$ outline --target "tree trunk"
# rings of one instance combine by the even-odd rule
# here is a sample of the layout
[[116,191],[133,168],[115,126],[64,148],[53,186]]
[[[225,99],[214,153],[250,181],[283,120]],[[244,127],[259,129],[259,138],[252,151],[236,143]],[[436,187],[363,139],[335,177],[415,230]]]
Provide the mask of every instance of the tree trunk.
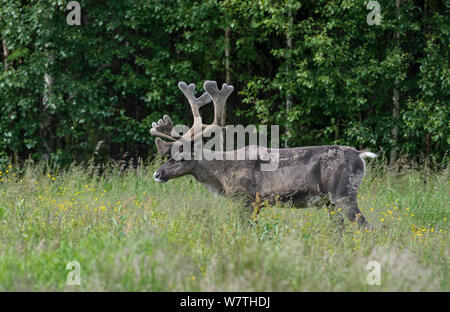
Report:
[[[428,21],[427,15],[428,9],[427,1],[425,0],[423,2],[423,20],[422,24],[423,24],[424,43],[424,47],[422,55],[424,59],[425,57],[426,59],[426,50],[428,38],[429,38],[428,33],[427,25]],[[425,161],[424,159],[425,167],[428,168],[429,166],[429,159],[431,152],[431,134],[428,132],[425,137]]]
[[[225,55],[225,67],[226,79],[225,79],[227,84],[231,84],[231,78],[230,57],[230,48],[231,32],[231,28],[228,26],[225,31],[225,45],[224,49]],[[221,116],[221,123],[222,125],[226,125],[226,103],[224,107],[224,112]]]
[[[390,165],[393,165],[397,159],[398,155],[398,135],[399,131],[398,124],[398,120],[400,108],[399,97],[400,99],[399,92],[399,80],[397,76],[394,83],[393,94],[393,105],[392,118],[394,123],[391,134],[392,134],[393,144],[390,155]],[[399,16],[400,0],[396,0],[395,5],[396,3],[397,19]],[[397,47],[399,47],[399,43],[400,35],[397,30],[395,36]]]
[[394,84],[393,95],[393,106],[392,116],[394,124],[392,130],[393,146],[391,150],[390,157],[390,165],[394,164],[397,159],[398,155],[398,131],[399,133],[398,124],[398,119],[400,106],[399,103],[399,90],[398,92],[399,82],[397,77]]
[[3,56],[3,63],[5,72],[7,70],[8,70],[9,65],[7,61],[7,59],[9,56],[9,51],[5,41],[3,40],[2,39]]
[[[287,78],[290,74],[291,70],[292,47],[293,48],[291,33],[293,24],[293,18],[292,13],[289,9],[288,16],[289,27],[286,36],[286,44],[288,52],[288,56],[287,63],[288,61],[287,72]],[[291,109],[293,101],[292,97],[292,93],[290,89],[290,87],[287,91],[286,96],[286,122],[285,129],[286,127],[285,141],[284,143],[285,147],[288,147],[288,143],[290,135],[289,123],[288,119],[289,113]]]
[[[52,152],[52,149],[46,137],[50,135],[49,127],[50,128],[50,117],[47,110],[50,104],[52,91],[53,87],[53,78],[51,74],[45,72],[44,77],[44,89],[42,99],[42,104],[43,110],[41,116],[40,130],[40,134],[42,141],[43,147],[45,148],[45,152],[43,154],[44,159],[49,157]],[[51,52],[48,52],[46,62],[47,67],[54,63],[55,58]],[[52,47],[52,43],[46,43],[44,47],[49,49]]]
[[340,124],[340,118],[342,117],[338,116],[336,119],[335,131],[334,136],[334,141],[336,142],[340,137],[339,131],[340,129],[339,130]]

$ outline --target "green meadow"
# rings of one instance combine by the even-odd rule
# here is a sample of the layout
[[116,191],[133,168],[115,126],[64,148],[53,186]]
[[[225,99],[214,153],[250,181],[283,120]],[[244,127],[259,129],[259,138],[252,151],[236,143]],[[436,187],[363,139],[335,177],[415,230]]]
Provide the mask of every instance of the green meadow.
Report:
[[[5,165],[0,170],[0,291],[449,291],[449,199],[448,168],[437,172],[426,169],[390,169],[375,165],[370,166],[360,188],[359,207],[375,229],[367,231],[347,222],[343,230],[338,229],[326,208],[293,209],[289,204],[270,205],[265,202],[257,219],[250,215],[239,199],[216,197],[190,176],[159,184],[153,181],[152,175],[159,162],[143,164],[133,168],[124,163],[111,163],[102,167],[88,164],[59,169],[44,163],[33,164],[29,162],[22,165]],[[371,270],[367,265],[371,260],[380,263],[381,285],[368,285],[367,277]],[[80,285],[67,284],[68,274],[74,271],[66,264],[76,260],[80,265]]]

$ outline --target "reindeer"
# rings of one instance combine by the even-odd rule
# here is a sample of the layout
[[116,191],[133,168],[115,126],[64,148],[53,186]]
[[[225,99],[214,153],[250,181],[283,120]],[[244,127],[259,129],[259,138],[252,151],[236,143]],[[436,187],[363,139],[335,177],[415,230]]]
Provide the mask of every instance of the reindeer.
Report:
[[[186,144],[179,147],[180,142],[194,142],[214,129],[224,129],[225,125],[221,123],[227,99],[234,89],[231,85],[224,84],[219,91],[216,81],[205,81],[204,86],[205,92],[199,97],[195,97],[195,85],[182,82],[177,85],[188,100],[191,108],[194,120],[193,126],[182,136],[176,131],[170,118],[165,114],[161,120],[152,123],[151,135],[158,137],[155,142],[159,154],[163,157],[171,152],[171,156],[153,175],[155,181],[163,183],[169,180],[189,174],[216,194],[244,196],[251,201],[256,199],[273,203],[277,201],[286,202],[290,201],[297,208],[309,207],[323,203],[338,216],[339,223],[343,224],[345,215],[350,221],[365,227],[370,227],[357,205],[357,191],[365,173],[365,157],[375,158],[376,154],[366,151],[359,151],[351,147],[334,145],[287,148],[268,148],[252,145],[235,150],[214,152],[205,149],[201,150],[205,156],[212,153],[222,157],[194,159],[190,157],[180,157]],[[203,125],[199,109],[212,101],[214,106],[214,119],[211,125]],[[262,170],[263,165],[267,165],[267,159],[258,155],[261,151],[271,154],[276,154],[278,158],[277,168],[273,170]],[[238,154],[245,155],[244,160],[229,160]],[[186,156],[190,156],[189,150]]]

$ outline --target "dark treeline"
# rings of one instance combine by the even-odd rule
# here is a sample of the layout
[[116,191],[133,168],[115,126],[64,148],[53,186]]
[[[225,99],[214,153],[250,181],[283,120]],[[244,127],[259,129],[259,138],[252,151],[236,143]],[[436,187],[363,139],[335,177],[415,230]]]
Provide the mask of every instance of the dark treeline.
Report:
[[[82,26],[69,26],[66,21],[68,1],[56,0],[0,0],[0,40],[1,44],[0,97],[0,157],[4,162],[12,157],[16,160],[49,158],[62,164],[94,158],[98,161],[128,157],[150,157],[155,154],[154,139],[150,134],[151,123],[167,112],[177,124],[192,124],[188,103],[176,86],[178,81],[195,82],[199,93],[204,80],[232,83],[236,89],[228,102],[227,124],[277,124],[282,126],[282,143],[291,146],[331,144],[344,144],[384,154],[391,162],[404,155],[413,160],[431,159],[446,164],[449,143],[450,39],[450,0],[379,0],[382,18],[379,25],[367,25],[367,1],[343,0],[333,1],[253,0],[203,1],[181,0],[135,0],[107,1],[81,0]],[[206,121],[212,120],[212,108],[203,111]]]

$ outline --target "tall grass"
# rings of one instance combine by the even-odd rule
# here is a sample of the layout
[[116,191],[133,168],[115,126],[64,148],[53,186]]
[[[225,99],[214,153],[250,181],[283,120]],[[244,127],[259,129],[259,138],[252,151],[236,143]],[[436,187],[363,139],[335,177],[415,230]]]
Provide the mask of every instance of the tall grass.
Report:
[[[157,164],[141,165],[134,169],[127,169],[120,163],[99,168],[94,166],[72,166],[65,171],[42,164],[28,164],[21,166],[5,166],[0,176],[0,290],[9,291],[283,291],[414,291],[450,290],[448,274],[449,260],[449,199],[448,170],[433,173],[427,170],[393,171],[383,167],[369,168],[360,190],[359,206],[375,230],[368,232],[348,223],[344,231],[339,231],[326,209],[292,209],[289,204],[272,206],[264,202],[257,224],[249,222],[245,209],[238,199],[215,197],[191,177],[184,177],[162,185],[153,181],[152,174]],[[81,286],[66,285],[67,263],[75,260],[81,264]],[[370,260],[381,264],[381,285],[368,286],[366,266]]]

